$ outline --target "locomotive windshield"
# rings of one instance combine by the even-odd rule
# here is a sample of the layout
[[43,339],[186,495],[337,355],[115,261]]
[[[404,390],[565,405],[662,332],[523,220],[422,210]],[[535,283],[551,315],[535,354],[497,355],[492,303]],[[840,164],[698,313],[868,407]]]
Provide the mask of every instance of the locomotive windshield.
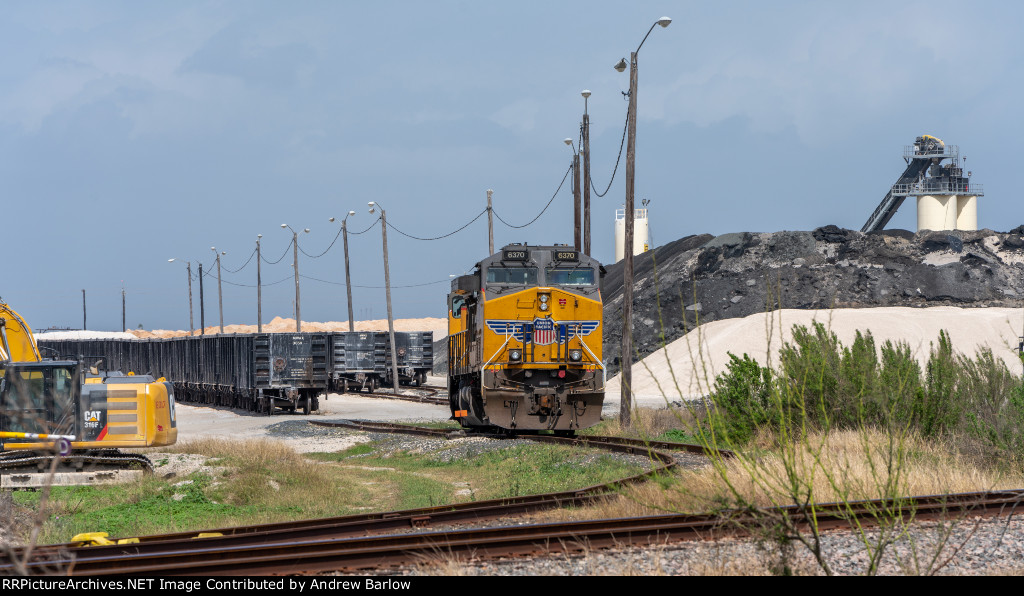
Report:
[[538,269],[535,267],[489,267],[487,270],[486,283],[491,284],[522,285],[537,285],[537,279]]
[[592,268],[550,267],[545,270],[547,285],[594,285],[595,281],[594,271]]

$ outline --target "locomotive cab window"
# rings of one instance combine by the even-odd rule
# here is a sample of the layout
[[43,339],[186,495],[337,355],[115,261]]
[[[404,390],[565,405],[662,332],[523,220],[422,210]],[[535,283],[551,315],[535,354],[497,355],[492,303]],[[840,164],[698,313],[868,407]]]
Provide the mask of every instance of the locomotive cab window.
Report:
[[574,286],[591,286],[595,284],[595,277],[593,268],[571,267],[550,267],[545,270],[546,280],[548,285]]
[[487,269],[486,284],[507,285],[528,285],[532,286],[537,284],[538,269],[535,267],[490,267]]
[[461,318],[461,310],[465,304],[465,297],[457,295],[452,297],[451,304],[451,313],[454,318]]

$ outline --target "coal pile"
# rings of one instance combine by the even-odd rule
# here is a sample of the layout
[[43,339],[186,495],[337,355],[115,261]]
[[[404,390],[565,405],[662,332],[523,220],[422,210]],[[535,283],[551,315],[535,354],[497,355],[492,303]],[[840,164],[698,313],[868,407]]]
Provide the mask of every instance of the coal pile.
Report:
[[[829,225],[810,231],[689,236],[634,257],[633,343],[640,359],[681,336],[699,323],[741,317],[777,308],[815,309],[895,306],[916,307],[948,305],[1020,307],[1024,300],[1024,225],[1007,233],[988,231],[928,231],[884,230],[866,234]],[[622,263],[606,265],[607,273],[603,281],[604,313],[604,359],[610,376],[619,371],[622,320],[623,278]]]

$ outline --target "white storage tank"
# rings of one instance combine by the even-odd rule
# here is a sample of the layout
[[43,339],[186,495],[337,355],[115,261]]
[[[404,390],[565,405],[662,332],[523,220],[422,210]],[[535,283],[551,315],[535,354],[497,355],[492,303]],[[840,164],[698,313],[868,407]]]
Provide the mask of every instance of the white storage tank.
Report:
[[[649,225],[647,209],[635,209],[634,220],[633,254],[637,255],[649,250]],[[624,250],[625,242],[625,224],[626,222],[625,209],[617,209],[615,215],[615,261],[617,262],[623,259],[625,254]]]
[[917,197],[918,209],[918,231],[927,229],[935,231],[944,230],[977,230],[977,196],[971,195],[925,195]]
[[957,196],[957,210],[956,229],[961,230],[969,230],[974,231],[978,229],[977,216],[977,196],[972,195],[968,196]]

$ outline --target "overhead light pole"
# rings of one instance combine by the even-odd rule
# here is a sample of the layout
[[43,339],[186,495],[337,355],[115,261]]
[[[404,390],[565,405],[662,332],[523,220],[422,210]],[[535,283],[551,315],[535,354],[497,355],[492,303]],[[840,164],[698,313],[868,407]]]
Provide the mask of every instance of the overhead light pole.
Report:
[[223,308],[221,274],[221,256],[226,254],[225,250],[218,253],[216,247],[211,247],[211,249],[214,253],[216,258],[218,285],[219,322],[220,333],[224,334]]
[[579,155],[571,138],[566,138],[563,142],[573,150],[573,158],[572,167],[573,175],[574,217],[574,247],[578,252],[581,247],[581,225],[580,162]]
[[205,309],[203,276],[203,266],[201,262],[198,265],[198,271],[200,294],[201,331],[201,335],[205,335]]
[[[188,286],[189,308],[190,332],[190,336],[194,334],[193,304],[192,297],[191,274],[191,262],[186,260],[187,270]],[[168,263],[175,262],[175,258],[168,259]]]
[[491,189],[486,190],[487,196],[488,227],[488,255],[494,254],[493,223],[493,211],[492,204],[493,190]]
[[262,334],[262,312],[261,308],[262,304],[261,297],[261,244],[262,234],[258,234],[256,243],[257,259],[257,332]]
[[582,144],[581,151],[582,155],[583,213],[583,253],[589,256],[591,254],[590,209],[590,158],[588,100],[591,94],[590,90],[585,89],[581,93],[585,101],[585,109],[583,117],[582,136]]
[[[354,318],[351,286],[350,279],[350,271],[347,236],[347,218],[356,214],[356,211],[349,211],[342,221],[343,249],[344,254],[346,287],[349,324],[349,328],[350,332],[354,331]],[[331,217],[328,221],[334,222],[335,218]]]
[[[280,228],[284,229],[287,228],[293,232],[293,263],[295,286],[295,305],[296,327],[296,332],[301,332],[301,317],[300,294],[299,276],[297,252],[297,232],[288,225],[283,223]],[[310,229],[306,227],[302,232],[309,233]]]
[[[630,54],[630,74],[629,101],[627,120],[628,135],[627,146],[625,224],[623,282],[624,299],[623,304],[623,322],[620,360],[621,364],[620,379],[620,424],[628,429],[631,425],[632,391],[632,327],[634,224],[635,213],[634,202],[636,118],[637,104],[637,56],[640,49],[655,26],[667,27],[671,22],[670,17],[662,17],[653,24],[635,51]],[[622,73],[627,66],[624,58],[613,68]]]
[[399,391],[399,383],[397,363],[398,354],[397,354],[394,330],[389,272],[388,249],[386,230],[387,230],[386,214],[384,208],[378,203],[372,201],[368,203],[370,215],[374,213],[376,208],[380,208],[381,214],[384,265],[385,275],[386,301],[389,330],[391,353],[393,386],[396,397]]

